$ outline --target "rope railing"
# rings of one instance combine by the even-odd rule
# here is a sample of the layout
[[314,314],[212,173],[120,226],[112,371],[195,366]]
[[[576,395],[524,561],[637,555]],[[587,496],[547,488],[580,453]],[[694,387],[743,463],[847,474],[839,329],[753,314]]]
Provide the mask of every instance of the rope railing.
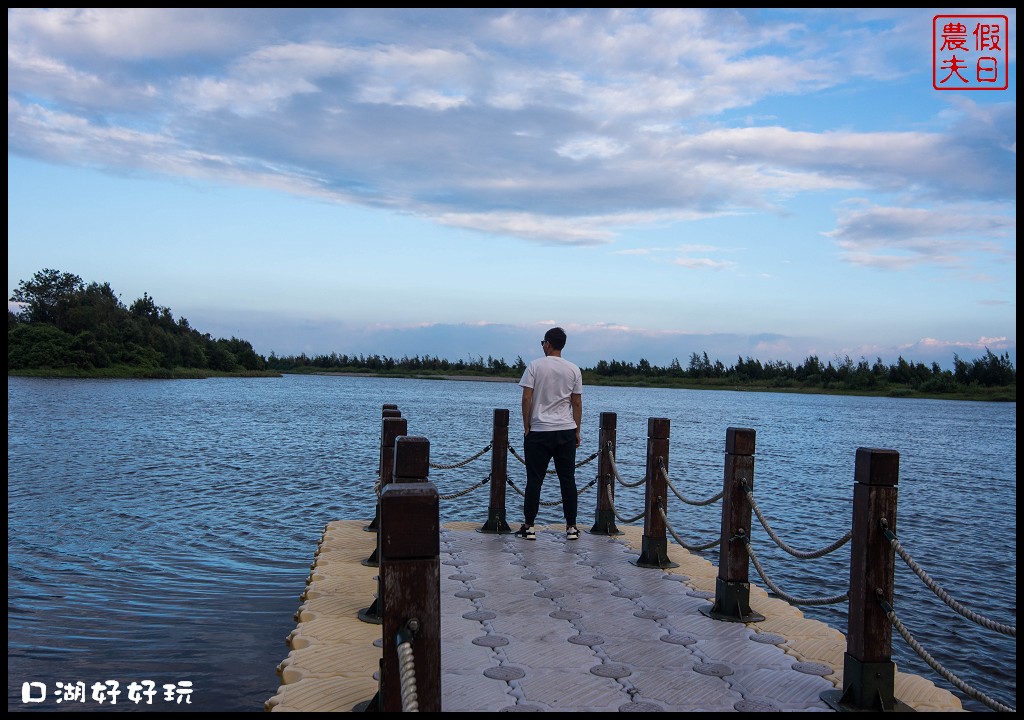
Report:
[[412,640],[419,626],[419,620],[411,618],[397,636],[396,641],[399,666],[399,677],[401,692],[402,712],[419,712],[419,707],[416,684],[415,661],[412,645]]
[[[819,606],[850,603],[850,621],[848,653],[857,662],[844,678],[843,692],[835,698],[822,697],[834,708],[879,706],[886,710],[898,703],[890,686],[876,681],[885,674],[890,650],[887,630],[881,638],[878,625],[888,620],[926,664],[965,695],[996,711],[1016,710],[970,686],[933,659],[910,634],[892,609],[893,555],[881,556],[889,546],[933,593],[959,615],[987,629],[1016,638],[1016,624],[999,622],[971,610],[950,596],[908,553],[885,520],[886,513],[895,513],[898,454],[893,450],[858,448],[857,457],[853,528],[861,528],[855,539],[853,529],[823,548],[807,551],[793,548],[778,535],[759,505],[753,491],[754,430],[743,428],[727,429],[724,490],[703,500],[688,498],[675,486],[668,474],[668,418],[649,419],[647,464],[643,477],[634,483],[623,480],[615,455],[615,414],[603,414],[600,449],[574,465],[576,470],[600,457],[598,475],[576,492],[579,497],[600,482],[595,534],[619,534],[611,518],[628,525],[644,520],[644,549],[636,564],[642,567],[673,567],[664,547],[666,531],[682,549],[695,553],[721,547],[715,602],[705,615],[720,620],[748,622],[763,620],[749,605],[748,561],[773,595],[794,606]],[[805,560],[824,557],[853,541],[850,586],[845,592],[822,597],[798,597],[789,594],[768,576],[751,544],[751,512],[776,546],[790,555]],[[506,485],[524,498],[526,493],[507,475],[504,448],[525,467],[526,459],[507,443],[507,411],[496,411],[494,440],[483,449],[458,464],[425,463],[431,468],[441,470],[461,468],[492,451],[491,471],[485,478],[458,492],[436,496],[441,500],[454,500],[489,485],[492,493],[484,532],[511,532],[504,522]],[[722,501],[722,533],[713,540],[694,544],[683,539],[669,520],[665,502],[669,490],[685,505],[703,507]],[[415,628],[396,637],[403,711],[419,712],[412,640]],[[631,488],[647,485],[644,510],[633,517],[624,517],[614,503],[615,485]],[[382,496],[382,478],[390,477],[390,469],[384,452],[374,486],[375,495]],[[876,518],[869,534],[863,532],[865,518]],[[560,499],[538,503],[547,509],[562,504]],[[393,433],[394,419],[385,419],[385,431]],[[874,594],[884,613],[871,605]]]
[[451,464],[439,464],[431,462],[428,464],[431,469],[453,469],[462,467],[479,458],[492,449],[492,445],[489,444],[479,452],[463,461]]
[[615,457],[610,444],[608,444],[606,449],[613,474],[617,482],[625,487],[638,487],[646,482],[646,477],[634,483],[631,483],[624,481],[619,473]]
[[625,518],[620,515],[616,506],[615,505],[613,500],[610,485],[606,490],[606,495],[608,502],[617,520],[626,524],[631,524],[646,516],[646,511],[642,512],[638,515],[632,518]]
[[834,604],[845,602],[849,599],[849,592],[836,595],[817,598],[799,598],[788,595],[767,577],[756,556],[745,533],[730,539],[743,541],[747,553],[758,574],[765,583],[777,596],[793,605],[808,605],[813,606]]
[[800,559],[812,559],[824,556],[844,546],[852,537],[852,531],[848,531],[845,535],[827,547],[814,551],[805,552],[796,550],[787,544],[774,532],[762,513],[754,498],[753,492],[746,484],[742,483],[747,499],[759,521],[776,545],[786,552]]
[[[663,508],[658,508],[667,529],[679,545],[688,551],[700,551],[712,548],[720,544],[720,538],[704,544],[692,545],[683,540],[672,527]],[[722,491],[705,501],[691,501],[680,494],[672,484],[665,471],[663,458],[658,457],[659,470],[667,485],[679,499],[685,503],[698,506],[709,505],[721,499],[723,495]],[[622,480],[617,468],[614,453],[609,442],[605,448],[607,453],[614,477],[622,485],[628,487],[636,487],[646,482],[646,477],[635,483],[628,483]],[[646,511],[632,518],[625,518],[621,516],[614,504],[610,488],[606,492],[609,504],[612,508],[615,516],[618,520],[626,524],[631,524],[645,517]]]
[[991,620],[969,609],[954,599],[923,570],[904,549],[896,536],[888,527],[887,521],[883,518],[881,522],[884,534],[892,546],[910,568],[935,595],[954,611],[971,621],[995,632],[1015,638],[1016,634],[1015,625],[1009,625]]
[[719,538],[700,545],[691,545],[682,540],[672,526],[668,519],[663,507],[659,507],[659,511],[668,531],[680,546],[689,551],[693,552],[697,552],[709,549],[720,545],[721,539]]
[[1004,712],[1016,712],[1016,708],[1004,704],[990,697],[966,683],[935,660],[916,640],[899,619],[891,605],[886,602],[883,597],[877,597],[889,620],[893,626],[919,656],[937,673],[968,696],[984,704],[995,711]]
[[[585,459],[576,463],[574,467],[577,469],[587,464],[596,458],[599,454],[598,452],[594,452]],[[518,453],[513,446],[509,445],[509,451],[519,462],[525,466],[525,458],[518,454]],[[557,470],[553,469],[546,470],[546,475],[551,475],[556,474]]]
[[453,493],[439,495],[439,500],[452,500],[466,495],[490,484],[491,480],[491,476],[490,474],[478,483],[461,491]]
[[675,495],[679,499],[686,504],[693,506],[708,506],[722,499],[724,495],[724,490],[704,500],[693,500],[686,497],[679,492],[669,478],[665,468],[663,458],[658,457],[658,464],[659,471],[665,481],[667,486]]
[[[438,470],[447,470],[461,468],[482,457],[494,448],[494,443],[492,442],[475,454],[461,461],[447,464],[428,462],[428,468]],[[494,475],[490,474],[478,483],[457,492],[439,495],[439,500],[452,500],[469,494],[490,484]],[[573,468],[578,469],[591,462],[599,456],[599,452],[595,452],[575,464]],[[379,473],[374,482],[374,492],[378,500],[382,489],[382,483]],[[525,496],[525,492],[517,486],[507,475],[506,484],[513,488],[519,495]],[[509,444],[508,451],[525,466],[525,459]],[[596,478],[578,490],[578,496],[582,494],[597,482]],[[561,500],[549,502],[541,502],[542,506],[551,507],[561,504]],[[547,476],[556,474],[557,470],[551,469],[546,471]]]
[[[525,491],[520,488],[507,476],[506,482],[516,493],[525,498]],[[588,484],[577,490],[577,495],[582,496],[584,492],[588,490],[597,483],[598,478],[593,479]],[[539,505],[546,507],[553,507],[561,504],[562,503],[561,499],[553,501],[541,501]]]

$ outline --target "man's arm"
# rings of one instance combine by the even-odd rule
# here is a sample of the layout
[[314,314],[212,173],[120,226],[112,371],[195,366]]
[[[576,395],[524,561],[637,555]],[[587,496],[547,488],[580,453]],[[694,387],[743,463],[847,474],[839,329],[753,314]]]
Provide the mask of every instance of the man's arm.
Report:
[[522,412],[524,431],[524,436],[530,432],[530,424],[532,409],[533,388],[528,387],[524,387],[522,394]]
[[572,407],[573,417],[576,424],[576,446],[580,448],[581,442],[582,405],[582,395],[578,393],[573,393],[570,397]]

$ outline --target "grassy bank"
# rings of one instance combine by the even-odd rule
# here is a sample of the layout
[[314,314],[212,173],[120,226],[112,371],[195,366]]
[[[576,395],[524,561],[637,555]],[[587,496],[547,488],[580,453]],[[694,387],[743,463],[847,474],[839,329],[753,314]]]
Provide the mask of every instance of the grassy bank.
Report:
[[659,387],[681,389],[722,390],[741,392],[762,392],[859,396],[997,402],[1016,402],[1016,386],[996,387],[973,386],[943,393],[926,392],[905,386],[888,386],[864,389],[856,389],[795,384],[787,386],[752,382],[740,383],[714,379],[700,380],[651,380],[640,378],[588,378],[585,374],[585,384],[604,386],[645,387]]
[[9,371],[9,376],[48,378],[107,379],[205,379],[215,377],[281,377],[281,373],[273,371],[245,371],[233,373],[182,367],[171,369],[146,367],[114,366],[88,370],[72,369],[34,368]]

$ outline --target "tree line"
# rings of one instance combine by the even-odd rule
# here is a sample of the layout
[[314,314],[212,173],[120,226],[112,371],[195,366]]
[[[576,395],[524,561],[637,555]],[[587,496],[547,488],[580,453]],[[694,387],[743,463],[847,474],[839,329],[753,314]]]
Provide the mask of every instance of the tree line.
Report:
[[[885,365],[879,357],[873,364],[862,358],[857,363],[848,356],[825,362],[813,354],[797,365],[783,361],[762,362],[756,359],[739,357],[734,365],[727,366],[717,359],[713,363],[707,354],[692,353],[685,368],[676,358],[666,367],[660,367],[642,359],[637,363],[602,359],[592,368],[582,368],[585,380],[592,382],[634,382],[650,384],[672,384],[677,381],[709,385],[754,385],[781,388],[815,388],[854,391],[865,391],[904,387],[928,394],[957,393],[968,387],[1006,387],[1015,385],[1015,370],[1008,353],[997,355],[986,348],[985,356],[967,362],[955,354],[953,370],[944,370],[937,364],[912,363],[901,357],[891,365]],[[511,365],[503,359],[476,357],[453,361],[432,356],[419,356],[395,358],[373,354],[348,355],[335,353],[312,356],[281,356],[271,353],[267,362],[268,368],[282,372],[331,372],[421,374],[461,373],[488,376],[520,377],[526,366],[521,356]]]
[[[158,306],[147,293],[126,307],[107,283],[85,283],[78,275],[45,268],[28,280],[21,281],[9,300],[20,305],[19,312],[8,311],[8,365],[9,371],[40,370],[91,372],[109,370],[153,377],[173,377],[180,369],[224,373],[338,372],[412,374],[457,374],[519,378],[527,365],[520,356],[511,365],[502,358],[476,356],[453,361],[435,356],[390,357],[377,354],[339,354],[279,356],[272,352],[267,359],[255,352],[249,342],[234,337],[215,339],[192,328],[185,318],[175,319],[169,308]],[[692,353],[685,367],[677,358],[664,368],[640,358],[639,363],[602,359],[594,367],[582,368],[586,382],[599,384],[694,385],[711,387],[727,385],[862,392],[901,389],[937,395],[959,393],[972,388],[1012,388],[1015,397],[1016,372],[1008,353],[997,355],[987,348],[984,356],[968,362],[955,354],[952,370],[900,358],[887,366],[879,357],[872,363],[863,358],[856,361],[847,356],[830,361],[811,355],[799,364],[740,357],[731,366],[709,358],[708,353]]]
[[176,369],[233,374],[267,372],[267,360],[254,351],[250,343],[236,338],[216,339],[191,327],[185,318],[175,319],[169,308],[160,306],[146,293],[129,306],[123,305],[108,283],[86,283],[77,275],[44,268],[30,279],[21,281],[9,300],[20,304],[19,312],[8,311],[8,370],[49,370],[68,373],[110,370],[133,376],[172,377]]
[[318,355],[310,357],[303,353],[297,356],[278,356],[273,351],[267,359],[267,368],[285,373],[320,371],[370,373],[385,373],[390,372],[440,374],[449,373],[493,376],[518,377],[527,367],[521,356],[511,365],[502,358],[495,358],[489,355],[486,359],[480,356],[452,361],[434,356],[419,356],[395,358],[373,354],[348,355],[335,353]]
[[834,361],[824,361],[816,355],[809,356],[797,366],[787,361],[771,361],[764,363],[757,359],[738,357],[735,365],[727,366],[717,360],[712,362],[707,354],[692,353],[685,369],[676,358],[665,368],[653,366],[642,358],[638,364],[600,361],[592,371],[595,375],[608,377],[625,376],[721,381],[782,387],[816,387],[852,390],[870,390],[893,386],[904,386],[927,393],[952,393],[966,386],[999,387],[1015,385],[1015,370],[1008,353],[997,355],[987,348],[985,356],[967,362],[955,354],[953,370],[944,370],[935,362],[929,366],[919,362],[915,363],[901,357],[888,366],[879,357],[871,364],[865,358],[855,361],[847,355]]

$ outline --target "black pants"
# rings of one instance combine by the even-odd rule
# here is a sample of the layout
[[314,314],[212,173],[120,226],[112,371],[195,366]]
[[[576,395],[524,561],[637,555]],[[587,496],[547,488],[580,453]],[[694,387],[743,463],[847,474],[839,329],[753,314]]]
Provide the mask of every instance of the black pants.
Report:
[[527,525],[534,525],[539,509],[541,488],[549,462],[553,459],[556,472],[559,479],[564,516],[567,525],[575,525],[577,518],[578,496],[575,481],[576,429],[554,431],[532,431],[526,435],[524,440],[525,462],[527,477],[524,505],[524,520]]

